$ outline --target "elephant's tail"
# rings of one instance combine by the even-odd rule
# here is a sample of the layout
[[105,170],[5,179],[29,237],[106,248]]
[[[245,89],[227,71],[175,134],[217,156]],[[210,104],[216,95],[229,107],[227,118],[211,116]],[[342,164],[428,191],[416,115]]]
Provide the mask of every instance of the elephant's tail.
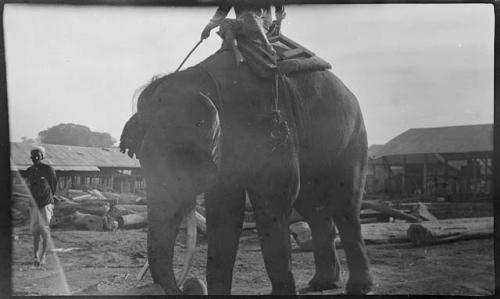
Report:
[[120,139],[120,145],[119,145],[121,153],[126,153],[132,158],[134,154],[139,158],[139,150],[146,131],[146,127],[141,119],[139,114],[135,113],[127,122],[124,127]]

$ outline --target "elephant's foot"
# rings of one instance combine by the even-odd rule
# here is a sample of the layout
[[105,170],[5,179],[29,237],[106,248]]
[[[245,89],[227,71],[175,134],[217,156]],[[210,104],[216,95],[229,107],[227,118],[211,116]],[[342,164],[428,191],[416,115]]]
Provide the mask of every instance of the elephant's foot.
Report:
[[275,288],[273,287],[271,294],[272,295],[297,295],[297,292],[295,286],[293,286],[295,285],[284,288]]
[[328,274],[328,275],[315,273],[315,275],[308,284],[308,287],[304,288],[303,291],[309,292],[329,290],[342,288],[343,284],[341,280],[339,275]]
[[199,279],[195,278],[188,278],[184,283],[183,285],[182,292],[183,295],[208,295],[207,288],[204,282]]
[[294,279],[291,273],[289,273],[288,278],[288,279],[277,281],[276,279],[272,280],[271,279],[272,290],[271,295],[296,295],[297,293]]
[[373,287],[373,283],[370,282],[362,284],[360,283],[349,283],[347,284],[345,289],[345,293],[351,295],[367,295],[371,294]]

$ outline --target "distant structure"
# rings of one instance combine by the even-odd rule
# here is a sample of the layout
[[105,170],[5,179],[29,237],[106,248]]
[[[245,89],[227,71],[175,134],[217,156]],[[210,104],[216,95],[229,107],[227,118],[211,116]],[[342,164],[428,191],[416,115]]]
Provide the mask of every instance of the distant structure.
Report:
[[[119,152],[119,148],[99,148],[61,145],[41,144],[46,150],[46,154],[44,158],[44,163],[50,164],[55,170],[58,178],[58,186],[59,190],[63,190],[75,188],[94,188],[98,187],[123,193],[133,193],[145,189],[145,181],[142,175],[139,161]],[[11,171],[18,171],[23,177],[27,168],[32,165],[30,158],[30,150],[33,145],[32,143],[27,143],[11,142]],[[12,176],[14,179],[14,184],[21,183],[16,176]]]
[[395,137],[385,144],[371,146],[369,150],[369,169],[366,192],[375,195],[404,196],[419,195],[433,197],[443,197],[459,201],[482,197],[487,197],[491,198],[493,185],[492,177],[493,171],[492,159],[493,155],[493,125],[489,124],[460,126],[410,129]]

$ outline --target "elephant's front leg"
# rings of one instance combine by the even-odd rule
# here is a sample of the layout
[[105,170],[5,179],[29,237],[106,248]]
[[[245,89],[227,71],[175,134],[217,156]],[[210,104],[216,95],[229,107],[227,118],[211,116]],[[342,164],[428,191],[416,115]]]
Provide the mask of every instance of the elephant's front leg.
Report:
[[243,189],[235,187],[236,184],[229,183],[229,178],[221,178],[221,183],[205,194],[206,215],[207,223],[208,245],[207,270],[206,274],[208,293],[210,295],[228,295],[231,291],[233,269],[244,217],[244,213],[245,193]]
[[179,294],[180,292],[175,279],[173,265],[173,259],[175,240],[177,235],[177,231],[183,216],[181,212],[180,204],[168,196],[168,192],[156,192],[157,186],[149,183],[148,198],[148,236],[147,240],[148,254],[148,258],[153,282],[161,285],[167,295],[174,294]]

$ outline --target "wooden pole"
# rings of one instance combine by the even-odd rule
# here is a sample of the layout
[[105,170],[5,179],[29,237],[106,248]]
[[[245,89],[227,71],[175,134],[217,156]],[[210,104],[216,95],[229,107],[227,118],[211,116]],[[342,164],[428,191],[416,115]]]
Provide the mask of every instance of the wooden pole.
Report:
[[403,156],[402,169],[403,172],[402,177],[402,195],[406,195],[407,191],[406,193],[406,155]]
[[475,157],[474,157],[470,160],[472,160],[472,186],[473,186],[472,190],[471,190],[473,194],[473,198],[475,198],[477,193],[477,175],[476,177],[477,171],[477,161]]
[[448,195],[448,176],[449,178],[448,171],[448,161],[446,158],[444,161],[444,191],[445,195]]
[[470,186],[472,167],[471,159],[469,158],[467,161],[467,165],[466,180],[466,184],[465,189],[467,196],[470,194]]
[[421,220],[417,217],[392,208],[388,206],[383,204],[379,204],[372,202],[364,200],[363,202],[362,200],[362,209],[370,209],[381,212],[387,215],[397,219],[401,219],[406,220],[412,223],[420,222]]
[[485,164],[484,168],[485,168],[484,172],[485,188],[484,190],[485,194],[488,194],[488,158],[485,158]]
[[384,164],[386,165],[388,172],[388,180],[389,184],[388,185],[386,180],[386,189],[388,189],[389,195],[391,199],[393,196],[393,191],[392,184],[393,186],[392,177],[393,179],[392,171],[390,167],[390,165],[386,157],[383,157]]
[[427,156],[425,153],[423,156],[423,190],[423,194],[426,195],[427,195]]
[[[481,176],[480,185],[480,190],[482,193],[486,193],[486,166],[487,160],[488,159],[485,158],[481,159],[483,166],[484,167],[480,167],[480,178]],[[484,181],[484,185],[483,183]]]
[[377,193],[378,179],[377,180],[376,168],[377,170],[375,163],[372,164],[373,177],[374,179],[372,185],[372,191],[373,193]]
[[488,181],[488,158],[484,158],[484,169],[483,174],[484,186],[483,190],[484,194],[487,194],[488,192],[488,187],[487,189]]

